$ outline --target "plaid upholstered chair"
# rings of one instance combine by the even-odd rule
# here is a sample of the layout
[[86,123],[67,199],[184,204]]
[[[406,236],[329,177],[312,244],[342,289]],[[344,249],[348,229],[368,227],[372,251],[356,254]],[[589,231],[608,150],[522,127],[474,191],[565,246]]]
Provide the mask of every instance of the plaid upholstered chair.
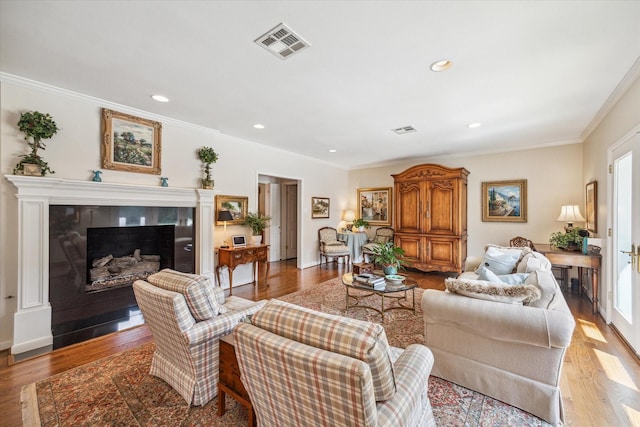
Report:
[[380,243],[384,243],[393,242],[394,238],[394,229],[390,227],[377,227],[374,237],[362,246],[362,250],[364,261],[368,263],[368,257],[374,255],[373,249]]
[[154,337],[156,346],[149,374],[159,377],[169,384],[189,403],[197,406],[205,404],[218,395],[219,362],[219,338],[231,332],[243,318],[254,313],[264,305],[265,301],[255,302],[235,296],[225,298],[223,289],[213,286],[207,277],[183,273],[166,269],[148,277],[147,281],[137,280],[133,285],[135,296],[144,318]]
[[345,258],[345,264],[349,269],[351,261],[351,255],[350,248],[343,242],[338,240],[337,229],[330,227],[323,227],[318,230],[319,243],[320,261],[319,267],[321,267],[323,263],[323,256],[326,264],[329,258],[336,259],[336,263],[339,258]]
[[412,344],[404,350],[389,346],[382,325],[323,313],[276,300],[270,300],[265,307],[251,317],[251,323],[242,323],[234,330],[235,348],[242,379],[253,406],[259,426],[297,427],[302,426],[435,426],[428,392],[428,379],[433,363],[432,352],[421,344]]

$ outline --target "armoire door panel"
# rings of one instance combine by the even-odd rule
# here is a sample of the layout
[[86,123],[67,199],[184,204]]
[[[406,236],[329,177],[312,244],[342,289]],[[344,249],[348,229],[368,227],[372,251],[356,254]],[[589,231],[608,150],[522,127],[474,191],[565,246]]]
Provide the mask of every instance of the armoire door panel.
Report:
[[427,183],[428,189],[427,197],[429,206],[427,225],[424,231],[424,233],[450,235],[455,235],[457,231],[456,226],[457,215],[455,213],[457,196],[453,180],[435,181]]
[[395,232],[420,233],[422,226],[421,212],[422,206],[421,197],[421,188],[420,183],[411,182],[399,184],[396,188],[396,223],[397,223]]
[[398,234],[396,232],[395,237],[395,245],[401,247],[405,252],[405,259],[408,263],[412,264],[417,262],[421,262],[423,257],[423,238],[418,236]]

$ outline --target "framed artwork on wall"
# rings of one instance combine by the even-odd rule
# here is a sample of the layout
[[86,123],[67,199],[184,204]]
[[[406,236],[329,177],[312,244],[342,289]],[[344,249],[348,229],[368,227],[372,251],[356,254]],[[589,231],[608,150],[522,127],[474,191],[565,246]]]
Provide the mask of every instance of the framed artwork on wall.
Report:
[[137,117],[103,108],[102,113],[103,130],[102,153],[102,168],[107,169],[160,175],[161,171],[161,137],[162,123]]
[[248,206],[248,197],[244,196],[216,195],[216,211],[215,215],[216,219],[216,225],[224,225],[224,221],[217,221],[218,213],[222,210],[228,210],[231,214],[234,220],[226,221],[227,225],[241,225],[244,221],[247,214]]
[[370,225],[381,226],[391,226],[391,221],[393,208],[392,191],[391,187],[384,188],[357,188],[358,210],[356,216],[361,219],[368,221]]
[[589,232],[593,233],[597,233],[597,182],[595,180],[586,184],[586,201],[585,205],[586,209],[586,227]]
[[312,197],[311,206],[312,207],[311,214],[312,219],[321,218],[330,218],[330,199],[323,197]]
[[511,181],[502,181],[482,182],[482,222],[527,222],[527,180],[513,180]]

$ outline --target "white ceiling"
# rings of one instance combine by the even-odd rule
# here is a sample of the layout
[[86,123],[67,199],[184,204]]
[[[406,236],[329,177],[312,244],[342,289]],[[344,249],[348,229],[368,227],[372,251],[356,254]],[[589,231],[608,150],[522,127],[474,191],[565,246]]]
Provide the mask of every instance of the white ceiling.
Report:
[[[168,117],[215,129],[225,134],[309,156],[347,168],[356,168],[409,158],[491,152],[582,141],[615,96],[617,86],[640,75],[640,1],[16,1],[0,0],[0,71]],[[252,41],[282,21],[312,45],[287,60],[281,60]],[[431,73],[428,65],[443,58],[454,62],[447,72]],[[419,131],[398,136],[390,129],[412,125]],[[172,101],[164,105],[151,100],[150,94],[165,94]],[[483,122],[479,129],[466,128],[470,122]],[[255,122],[265,124],[265,130],[253,129]]]

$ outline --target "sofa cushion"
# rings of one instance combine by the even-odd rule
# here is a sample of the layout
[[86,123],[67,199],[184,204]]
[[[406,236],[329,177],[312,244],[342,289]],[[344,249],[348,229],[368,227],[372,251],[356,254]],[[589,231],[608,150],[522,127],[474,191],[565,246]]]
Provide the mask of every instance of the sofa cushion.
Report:
[[536,307],[554,310],[560,303],[559,299],[563,297],[558,294],[562,292],[552,273],[553,272],[540,270],[531,273],[525,282],[525,284],[532,284],[538,287],[541,292],[541,297],[535,301],[531,301],[528,305],[532,307]]
[[493,283],[486,281],[480,280],[460,279],[448,278],[444,280],[447,291],[474,298],[506,303],[517,304],[529,303],[540,298],[541,292],[537,286],[532,284],[512,285],[501,283]]
[[212,288],[211,282],[207,277],[193,274],[185,273],[169,269],[164,269],[159,272],[151,275],[147,278],[148,282],[157,287],[182,294],[185,299],[192,316],[198,321],[206,320],[228,311],[225,307],[219,304]]
[[491,245],[487,245],[485,253],[479,267],[486,267],[494,273],[498,275],[510,274],[514,272],[518,263],[526,253],[531,252],[530,248],[508,248]]
[[392,398],[396,391],[396,387],[391,353],[384,329],[381,325],[320,312],[277,300],[270,300],[263,309],[254,314],[250,322],[256,326],[286,338],[315,347],[361,360],[369,365],[372,376],[376,401],[383,401]]
[[530,273],[534,271],[540,270],[551,271],[551,264],[549,260],[542,254],[537,252],[531,252],[526,254],[525,254],[521,260],[517,265],[516,272],[521,273]]

